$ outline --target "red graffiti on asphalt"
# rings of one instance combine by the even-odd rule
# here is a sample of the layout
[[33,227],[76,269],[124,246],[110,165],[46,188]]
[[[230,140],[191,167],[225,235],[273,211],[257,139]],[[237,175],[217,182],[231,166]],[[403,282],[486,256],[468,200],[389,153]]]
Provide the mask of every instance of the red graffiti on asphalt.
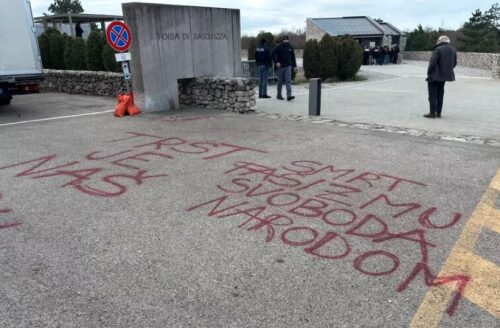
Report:
[[[12,164],[0,165],[0,172],[12,172],[13,176],[35,179],[51,179],[62,188],[70,188],[87,195],[99,197],[116,197],[124,194],[132,187],[142,186],[153,180],[165,180],[169,178],[168,165],[175,169],[176,160],[182,157],[188,157],[204,161],[215,160],[232,156],[241,153],[268,153],[265,151],[218,141],[191,140],[175,137],[167,137],[129,131],[125,137],[109,141],[117,150],[109,152],[110,151],[95,150],[71,160],[62,159],[59,154],[50,154]],[[151,168],[155,162],[162,162],[161,169]]]
[[299,248],[306,254],[327,260],[348,260],[352,262],[353,269],[362,274],[375,277],[389,276],[398,271],[402,271],[407,278],[396,287],[398,293],[407,290],[418,275],[422,273],[424,282],[428,287],[456,283],[459,289],[447,312],[452,316],[471,277],[459,275],[438,277],[432,273],[429,264],[432,251],[438,247],[440,237],[434,233],[454,227],[463,218],[460,213],[439,209],[434,203],[429,206],[411,198],[416,194],[425,191],[427,187],[424,183],[394,175],[358,171],[351,168],[343,168],[314,161],[304,160],[277,167],[248,162],[237,162],[225,172],[222,182],[216,186],[218,193],[189,207],[186,211],[198,211],[212,218],[237,220],[239,228],[262,233],[265,242],[280,242],[287,246]]
[[[22,224],[21,222],[13,221],[7,216],[10,216],[14,214],[13,210],[9,208],[4,208],[0,206],[0,230],[2,229],[13,228],[18,226]],[[0,193],[0,201],[4,200],[3,199],[3,195],[4,194]]]

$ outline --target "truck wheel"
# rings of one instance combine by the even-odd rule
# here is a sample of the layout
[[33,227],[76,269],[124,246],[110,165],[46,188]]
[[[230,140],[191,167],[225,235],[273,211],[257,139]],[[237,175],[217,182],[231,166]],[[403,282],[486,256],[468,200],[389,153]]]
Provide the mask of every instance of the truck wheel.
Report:
[[10,96],[0,96],[0,106],[9,105],[11,101],[12,97],[12,96],[8,95]]

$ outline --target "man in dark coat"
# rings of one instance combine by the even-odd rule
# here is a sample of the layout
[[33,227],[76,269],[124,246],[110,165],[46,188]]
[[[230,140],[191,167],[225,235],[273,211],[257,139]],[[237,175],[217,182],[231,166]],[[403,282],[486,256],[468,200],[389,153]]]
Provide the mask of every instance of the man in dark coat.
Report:
[[80,24],[81,23],[77,23],[75,27],[75,33],[76,37],[82,38],[82,36],[84,32]]
[[454,69],[457,64],[457,57],[456,50],[450,46],[450,39],[446,36],[441,36],[438,40],[437,44],[434,48],[432,54],[429,64],[427,73],[427,77],[430,109],[430,113],[423,116],[427,118],[440,118],[443,106],[444,90],[445,81],[455,81]]
[[255,58],[259,74],[259,98],[271,98],[267,93],[268,71],[272,64],[270,52],[269,48],[267,46],[267,40],[263,38],[260,41],[260,45],[256,48],[255,53]]
[[275,63],[278,70],[277,95],[277,99],[281,100],[285,99],[282,96],[282,89],[283,81],[285,81],[287,93],[287,100],[289,101],[295,98],[292,94],[291,83],[292,74],[292,70],[297,68],[296,60],[294,50],[289,43],[289,38],[286,34],[283,38],[283,42],[275,47],[272,54],[272,58]]
[[399,45],[397,45],[394,47],[394,51],[393,64],[398,64],[398,59],[400,51]]

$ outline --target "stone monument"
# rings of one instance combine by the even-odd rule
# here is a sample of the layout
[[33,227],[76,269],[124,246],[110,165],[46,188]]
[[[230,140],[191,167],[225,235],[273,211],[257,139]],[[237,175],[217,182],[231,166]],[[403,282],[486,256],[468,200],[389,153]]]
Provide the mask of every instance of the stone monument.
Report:
[[231,9],[139,3],[122,3],[125,23],[130,27],[133,38],[132,45],[130,50],[132,58],[131,63],[132,83],[136,102],[144,112],[172,110],[179,108],[178,79],[192,78],[206,76],[235,77],[241,74],[241,64],[240,51],[241,47],[240,30],[240,12],[236,9]]

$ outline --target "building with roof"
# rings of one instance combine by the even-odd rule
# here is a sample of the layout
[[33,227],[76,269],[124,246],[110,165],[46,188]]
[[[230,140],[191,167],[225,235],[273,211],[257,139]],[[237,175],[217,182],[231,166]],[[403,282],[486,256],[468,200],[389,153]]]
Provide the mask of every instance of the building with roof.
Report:
[[320,40],[326,34],[333,36],[337,36],[350,35],[362,45],[370,45],[385,46],[398,45],[403,49],[406,41],[406,34],[390,23],[379,20],[375,20],[368,16],[354,16],[350,17],[326,18],[307,18],[306,29],[306,40],[315,39]]
[[119,15],[84,14],[66,13],[67,14],[46,15],[33,18],[38,35],[46,31],[50,27],[58,29],[61,32],[75,37],[75,24],[79,23],[83,26],[87,26],[89,28],[84,29],[84,38],[90,33],[90,23],[100,24],[101,30],[105,31],[105,23],[118,20],[123,22],[123,16]]

